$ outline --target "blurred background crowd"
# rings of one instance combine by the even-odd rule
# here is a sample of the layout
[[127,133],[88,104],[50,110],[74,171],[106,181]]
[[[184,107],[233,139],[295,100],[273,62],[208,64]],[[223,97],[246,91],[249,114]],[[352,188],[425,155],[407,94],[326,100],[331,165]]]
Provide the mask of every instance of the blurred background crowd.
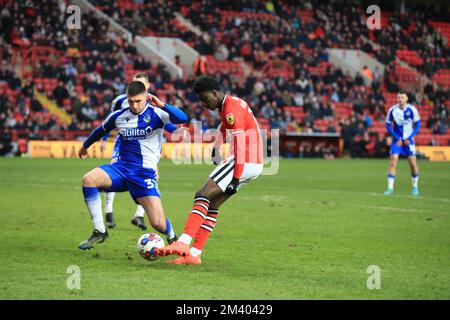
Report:
[[[197,1],[91,0],[92,4],[135,35],[179,37],[205,57],[205,64],[196,72],[213,74],[218,77],[225,91],[243,98],[249,103],[263,128],[302,133],[337,133],[342,136],[345,154],[355,157],[386,157],[388,140],[384,124],[387,109],[396,102],[396,92],[401,88],[408,89],[410,102],[417,106],[422,119],[422,129],[415,143],[425,145],[449,145],[450,74],[449,9],[445,4],[407,4],[404,12],[386,1],[383,5],[382,29],[369,31],[366,24],[365,4],[354,1],[217,1],[209,0]],[[146,72],[152,84],[151,91],[167,102],[182,108],[190,116],[190,123],[202,120],[202,130],[217,128],[219,121],[217,114],[203,111],[191,89],[195,76],[173,78],[165,67],[139,55],[135,47],[109,28],[106,21],[91,15],[82,15],[81,29],[67,30],[67,4],[65,0],[16,1],[0,0],[0,149],[0,155],[21,153],[26,150],[26,140],[73,139],[96,126],[106,117],[115,96],[124,92],[127,82],[134,72]],[[384,70],[364,68],[353,76],[330,63],[327,48],[359,49],[386,65]],[[337,154],[333,148],[311,149],[301,147],[295,154],[287,152],[284,156],[333,158]],[[266,73],[264,67],[268,61],[284,61],[290,65],[292,75]],[[48,99],[71,118],[66,122],[58,113],[45,107]],[[180,15],[200,32],[194,32],[179,22]],[[30,48],[42,48],[42,52],[27,57]],[[174,63],[183,64],[178,56]]]

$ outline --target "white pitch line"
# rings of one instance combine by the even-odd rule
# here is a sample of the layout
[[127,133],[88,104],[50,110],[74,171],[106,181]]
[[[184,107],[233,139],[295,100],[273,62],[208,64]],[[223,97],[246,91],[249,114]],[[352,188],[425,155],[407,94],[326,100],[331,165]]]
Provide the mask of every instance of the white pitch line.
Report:
[[[286,189],[293,189],[301,191],[303,190],[306,191],[320,192],[341,193],[348,193],[358,195],[365,195],[381,197],[387,197],[382,194],[384,193],[368,192],[362,192],[346,190],[327,189],[305,188],[295,188],[281,187],[277,187],[271,186],[271,189],[277,189],[281,190]],[[446,202],[450,202],[450,198],[443,198],[425,197],[421,196],[417,198],[419,200],[437,201]],[[411,199],[417,199],[412,197],[413,196],[393,194],[395,195],[391,195],[388,197],[393,197]]]
[[[430,210],[413,209],[407,208],[391,207],[381,206],[359,205],[345,203],[345,206],[357,208],[372,209],[391,211],[409,212],[418,213],[436,213],[436,211]],[[315,205],[319,204],[319,201],[297,200],[290,200],[285,196],[263,196],[262,198],[258,197],[245,196],[247,197],[241,197],[248,200],[253,200],[257,198],[264,201],[275,201],[282,202],[297,203],[301,203],[311,205]],[[344,203],[333,202],[327,201],[327,205],[338,205]]]

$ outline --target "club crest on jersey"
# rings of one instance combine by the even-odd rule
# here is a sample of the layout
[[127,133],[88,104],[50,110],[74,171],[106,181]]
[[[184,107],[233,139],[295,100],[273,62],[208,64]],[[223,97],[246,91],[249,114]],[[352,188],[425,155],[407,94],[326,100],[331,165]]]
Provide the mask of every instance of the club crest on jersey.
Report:
[[150,114],[149,116],[148,114],[144,117],[144,121],[147,123],[149,123],[151,120]]
[[235,121],[234,116],[232,113],[230,113],[225,116],[225,117],[227,121],[230,125],[233,125]]

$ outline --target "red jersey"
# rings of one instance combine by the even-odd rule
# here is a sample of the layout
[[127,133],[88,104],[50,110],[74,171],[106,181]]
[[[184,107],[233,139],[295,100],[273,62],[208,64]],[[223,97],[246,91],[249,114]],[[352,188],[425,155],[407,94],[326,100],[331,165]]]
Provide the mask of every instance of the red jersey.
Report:
[[234,177],[239,178],[241,177],[245,163],[254,163],[263,164],[263,146],[259,126],[247,102],[237,97],[225,95],[220,111],[221,121],[222,123],[220,129],[224,142],[226,135],[226,130],[228,129],[233,137],[232,143],[235,162]]

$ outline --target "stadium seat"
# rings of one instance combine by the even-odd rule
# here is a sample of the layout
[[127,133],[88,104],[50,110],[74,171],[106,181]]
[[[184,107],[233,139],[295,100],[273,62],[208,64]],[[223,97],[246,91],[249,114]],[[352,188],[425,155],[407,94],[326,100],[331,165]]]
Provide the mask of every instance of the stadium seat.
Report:
[[[450,39],[450,23],[446,22],[430,21],[429,20],[429,24],[434,28],[438,30],[446,39]],[[450,46],[450,42],[447,42],[447,46]]]
[[435,73],[432,77],[433,81],[434,81],[441,86],[446,88],[450,88],[450,69],[441,69]]
[[406,49],[401,49],[403,50],[397,50],[396,55],[397,53],[398,58],[399,58],[405,61],[409,64],[413,66],[418,66],[423,64],[424,62],[422,58],[414,51]]

